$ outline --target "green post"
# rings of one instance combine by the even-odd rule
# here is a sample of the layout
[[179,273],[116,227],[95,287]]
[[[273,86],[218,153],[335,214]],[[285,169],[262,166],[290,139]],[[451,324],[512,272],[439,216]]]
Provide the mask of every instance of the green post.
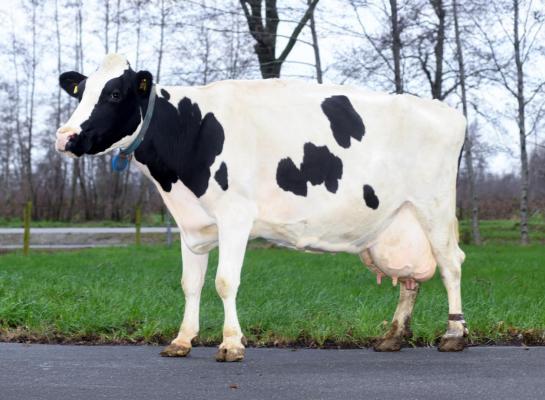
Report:
[[136,229],[135,240],[137,246],[141,246],[141,208],[139,205],[136,207],[135,216],[135,225]]
[[24,208],[24,225],[23,248],[23,253],[25,256],[29,254],[30,236],[30,224],[31,220],[32,202],[28,201],[30,202],[27,202]]

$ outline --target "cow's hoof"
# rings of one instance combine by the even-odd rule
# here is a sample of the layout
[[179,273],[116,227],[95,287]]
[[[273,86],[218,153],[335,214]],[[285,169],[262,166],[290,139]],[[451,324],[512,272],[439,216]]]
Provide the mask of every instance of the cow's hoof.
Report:
[[160,355],[164,357],[183,357],[187,356],[190,352],[192,347],[188,347],[179,345],[172,343],[164,348],[161,352]]
[[403,338],[399,337],[387,337],[389,338],[380,339],[373,345],[373,349],[378,352],[393,352],[400,351],[403,343]]
[[464,337],[460,336],[456,336],[454,337],[444,337],[442,338],[438,347],[438,351],[443,352],[455,352],[464,350],[466,343]]
[[219,348],[217,352],[215,357],[217,362],[236,362],[241,361],[244,357],[245,352],[245,348],[234,348],[230,349],[228,348]]

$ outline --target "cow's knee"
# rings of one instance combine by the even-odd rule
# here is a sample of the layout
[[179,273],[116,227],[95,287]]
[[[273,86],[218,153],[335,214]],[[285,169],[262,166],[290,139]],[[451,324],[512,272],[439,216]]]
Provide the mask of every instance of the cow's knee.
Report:
[[223,300],[229,299],[231,297],[236,297],[237,289],[238,291],[239,281],[236,279],[227,275],[218,275],[215,280],[215,284],[216,290],[220,298]]

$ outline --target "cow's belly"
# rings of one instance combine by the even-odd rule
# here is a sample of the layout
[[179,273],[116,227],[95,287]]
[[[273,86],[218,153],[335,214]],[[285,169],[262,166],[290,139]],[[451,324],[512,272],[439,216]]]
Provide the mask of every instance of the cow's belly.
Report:
[[374,241],[377,235],[387,222],[387,219],[377,216],[371,216],[364,212],[355,212],[348,207],[337,210],[325,210],[321,212],[301,213],[301,218],[295,219],[256,219],[252,232],[252,237],[260,237],[283,246],[302,250],[328,252],[338,252],[359,253],[370,246]]
[[252,237],[260,237],[281,246],[302,250],[321,252],[343,252],[358,253],[362,247],[354,243],[361,239],[361,232],[358,234],[350,234],[346,233],[336,234],[331,234],[324,236],[309,229],[309,223],[305,221],[289,224],[273,224],[261,221],[256,221],[252,233]]

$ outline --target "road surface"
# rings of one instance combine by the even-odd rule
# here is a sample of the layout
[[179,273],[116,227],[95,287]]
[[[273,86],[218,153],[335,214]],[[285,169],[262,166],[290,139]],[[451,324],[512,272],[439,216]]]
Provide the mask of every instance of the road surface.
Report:
[[30,345],[0,343],[0,396],[1,400],[36,399],[51,400],[66,399],[91,400],[186,399],[256,399],[378,399],[382,400],[471,399],[545,399],[545,348],[499,347],[474,347],[462,353],[444,354],[428,348],[406,349],[398,353],[376,353],[370,350],[301,350],[279,349],[248,349],[246,358],[242,363],[228,364],[214,362],[214,348],[194,348],[189,358],[162,358],[158,356],[160,348],[152,346],[98,346]]
[[[44,228],[30,228],[30,247],[33,249],[43,249],[58,250],[118,246],[126,246],[135,242],[135,227],[88,227]],[[22,248],[24,230],[21,228],[0,228],[0,250],[14,250]],[[155,243],[166,243],[166,239],[167,227],[141,227],[142,242],[149,244]],[[171,231],[174,238],[178,237],[178,228],[172,227]]]
[[[51,228],[31,228],[29,233],[34,234],[46,235],[61,234],[135,234],[135,227],[81,227]],[[141,233],[167,233],[167,228],[165,227],[141,227]],[[22,228],[0,228],[0,235],[23,234],[25,230]],[[178,228],[173,227],[171,232],[179,232]]]

